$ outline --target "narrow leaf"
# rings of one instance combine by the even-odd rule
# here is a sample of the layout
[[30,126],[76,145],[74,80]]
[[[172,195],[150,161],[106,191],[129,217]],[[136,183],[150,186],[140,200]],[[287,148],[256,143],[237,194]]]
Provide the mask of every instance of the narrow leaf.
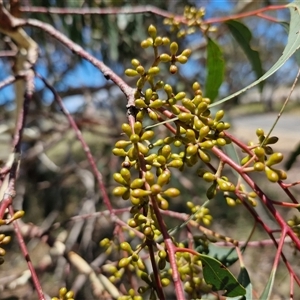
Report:
[[209,256],[203,254],[199,254],[199,257],[202,263],[203,269],[203,275],[206,283],[212,285],[213,290],[218,291],[224,290],[225,292],[224,296],[233,297],[242,296],[246,294],[246,290],[237,280],[229,270],[221,263],[217,260]]
[[[245,53],[252,66],[252,68],[256,75],[257,79],[263,76],[263,71],[261,62],[258,51],[255,50],[251,48],[250,44],[252,39],[252,34],[248,27],[242,23],[234,20],[230,20],[226,22],[226,23],[231,33]],[[264,83],[262,80],[259,84],[260,93],[261,91],[262,93]]]
[[217,97],[219,89],[223,81],[224,71],[225,64],[222,52],[218,44],[209,38],[208,37],[207,52],[207,74],[205,88],[205,93],[206,97],[210,98],[211,102],[213,102],[216,97]]
[[270,297],[274,283],[275,276],[276,272],[276,268],[275,270],[272,270],[272,271],[266,286],[261,296],[260,295],[260,299],[264,299],[266,300],[270,299]]
[[290,9],[291,16],[290,27],[287,44],[284,50],[282,55],[279,59],[264,75],[254,82],[246,87],[235,93],[210,105],[212,107],[229,100],[233,98],[258,84],[269,77],[285,64],[284,63],[300,48],[300,36],[299,32],[300,24],[300,0],[294,2],[287,5]]

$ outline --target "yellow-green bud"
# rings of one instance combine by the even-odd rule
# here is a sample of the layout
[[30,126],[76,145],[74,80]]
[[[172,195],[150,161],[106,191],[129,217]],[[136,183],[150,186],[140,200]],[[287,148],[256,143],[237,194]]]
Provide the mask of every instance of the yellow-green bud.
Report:
[[132,132],[130,125],[126,123],[123,123],[122,125],[122,129],[124,133],[128,136],[129,136],[133,133]]
[[128,189],[125,187],[123,187],[119,186],[121,187],[116,187],[114,188],[112,194],[113,192],[113,195],[117,197],[121,197]]
[[154,39],[156,37],[157,31],[155,26],[151,24],[148,28],[148,32],[152,39],[153,38]]
[[160,61],[165,62],[170,62],[171,60],[171,56],[165,53],[164,53],[160,55]]
[[160,71],[159,67],[154,66],[156,67],[152,67],[148,70],[148,74],[153,75],[157,75]]
[[283,154],[281,153],[273,153],[268,159],[266,163],[267,166],[269,167],[276,164],[280,163],[283,159]]
[[178,50],[178,44],[176,42],[172,42],[170,46],[170,51],[172,55],[176,55],[176,54]]
[[139,75],[137,71],[132,69],[127,69],[126,68],[125,73],[128,77],[133,77]]
[[178,189],[174,188],[170,188],[163,192],[164,195],[168,197],[176,197],[180,195],[180,191]]
[[178,119],[183,122],[188,122],[192,119],[193,115],[190,113],[183,112],[178,115]]

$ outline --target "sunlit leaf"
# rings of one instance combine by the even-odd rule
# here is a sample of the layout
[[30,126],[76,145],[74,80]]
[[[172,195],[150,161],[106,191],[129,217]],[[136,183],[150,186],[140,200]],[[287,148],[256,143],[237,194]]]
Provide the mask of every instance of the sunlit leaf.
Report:
[[221,50],[217,43],[212,40],[208,37],[207,52],[207,74],[205,88],[205,96],[209,98],[213,102],[216,97],[217,97],[219,89],[223,81],[224,73],[224,69],[225,65],[223,55]]
[[199,257],[202,263],[203,269],[203,275],[206,283],[212,285],[213,290],[218,291],[225,290],[224,296],[233,297],[242,296],[246,294],[246,290],[237,280],[229,270],[221,263],[217,260],[209,256],[203,254],[199,254]]
[[[259,52],[253,49],[252,49],[250,44],[252,39],[252,34],[248,27],[242,23],[234,20],[230,20],[226,22],[226,23],[231,33],[238,43],[243,50],[252,66],[252,68],[255,73],[257,78],[259,78],[263,75],[263,71],[261,62],[259,54]],[[264,83],[262,80],[259,84],[259,88],[262,93]]]
[[298,0],[291,3],[286,6],[290,9],[291,17],[289,34],[288,37],[288,41],[282,55],[278,60],[264,75],[254,82],[239,91],[234,93],[229,96],[222,99],[210,105],[210,107],[215,106],[219,104],[227,101],[235,97],[258,84],[269,77],[285,64],[285,63],[300,47],[300,36],[299,32],[300,24],[300,0]]

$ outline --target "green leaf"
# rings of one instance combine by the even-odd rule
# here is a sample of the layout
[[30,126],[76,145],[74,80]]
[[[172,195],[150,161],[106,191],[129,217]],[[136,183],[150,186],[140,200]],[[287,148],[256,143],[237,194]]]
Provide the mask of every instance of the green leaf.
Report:
[[209,256],[203,254],[199,254],[199,257],[202,263],[203,269],[203,275],[206,283],[212,285],[213,290],[217,291],[226,290],[224,296],[233,297],[242,296],[246,294],[246,290],[237,280],[229,270],[221,263],[217,260]]
[[254,82],[246,87],[237,92],[233,93],[233,94],[210,105],[212,107],[229,100],[233,98],[258,84],[269,77],[285,64],[285,63],[300,47],[300,36],[299,32],[300,24],[300,0],[294,2],[287,5],[290,10],[291,17],[289,34],[288,37],[288,41],[282,55],[278,60],[264,75]]
[[299,143],[294,151],[291,152],[288,158],[288,159],[285,164],[285,169],[287,170],[291,169],[291,168],[296,161],[298,157],[300,154],[300,143]]
[[238,260],[238,256],[235,247],[227,247],[215,245],[214,243],[210,243],[208,247],[209,250],[208,255],[216,259],[227,267],[231,266],[234,263]]
[[[289,32],[290,24],[288,22],[282,21],[277,22],[284,27],[287,33]],[[294,55],[294,56],[296,60],[298,65],[300,66],[300,51],[298,50],[297,50]]]
[[[245,53],[252,66],[252,68],[256,75],[257,79],[263,76],[263,71],[261,61],[259,56],[259,52],[251,48],[250,43],[251,43],[252,35],[251,31],[249,30],[247,26],[240,22],[234,20],[230,20],[226,22],[226,23],[231,33]],[[261,92],[262,92],[264,84],[263,80],[259,84],[260,93]]]
[[242,286],[246,289],[246,294],[241,300],[243,299],[248,300],[252,300],[252,296],[253,292],[252,290],[252,286],[249,275],[245,267],[242,267],[238,277],[238,280]]
[[259,299],[263,299],[267,300],[271,298],[270,297],[274,283],[275,276],[276,272],[276,268],[275,270],[272,270],[272,271],[266,286],[262,294]]
[[218,44],[209,38],[208,37],[207,52],[207,74],[205,88],[205,96],[209,98],[210,98],[211,102],[213,102],[216,97],[217,97],[219,89],[223,81],[225,64],[222,52]]

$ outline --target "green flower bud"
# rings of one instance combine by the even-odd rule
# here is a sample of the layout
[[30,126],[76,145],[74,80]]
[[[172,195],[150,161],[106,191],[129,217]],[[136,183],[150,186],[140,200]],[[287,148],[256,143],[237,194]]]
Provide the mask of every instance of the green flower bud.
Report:
[[214,144],[211,140],[207,140],[207,141],[202,142],[198,145],[202,146],[200,147],[206,149],[211,149],[214,145]]
[[149,107],[152,108],[158,109],[164,105],[164,101],[163,101],[159,99],[156,100],[151,103],[150,103]]
[[162,278],[161,281],[162,286],[165,287],[169,286],[170,282],[171,281],[167,278]]
[[196,154],[198,150],[198,146],[196,145],[190,145],[186,148],[186,152],[188,156],[191,156]]
[[148,171],[146,171],[145,176],[145,180],[146,180],[148,184],[153,185],[155,181],[155,176],[152,172]]
[[114,148],[112,151],[114,155],[119,156],[126,156],[127,154],[127,152],[123,149],[118,148]]
[[220,110],[216,113],[215,117],[215,121],[219,122],[224,116],[225,113],[224,110]]
[[160,71],[159,67],[154,66],[156,67],[152,67],[148,70],[148,74],[151,75],[157,75]]
[[173,102],[171,100],[173,99],[169,99],[169,102],[171,106],[172,104],[171,108],[172,112],[176,115],[179,115],[181,111],[179,107],[170,103]]
[[265,160],[265,149],[261,147],[256,147],[258,148],[255,148],[254,152],[257,157],[258,158],[260,162],[264,162]]
[[203,177],[204,180],[208,182],[212,182],[216,180],[216,176],[210,172],[205,172],[207,173],[204,173],[202,177]]
[[169,172],[164,172],[158,176],[157,183],[158,184],[161,186],[163,186],[167,184],[169,182],[171,175]]
[[251,157],[248,155],[241,160],[241,165],[245,165],[250,159]]
[[122,131],[128,136],[129,136],[133,133],[132,132],[130,125],[126,123],[123,123],[122,126]]
[[279,175],[272,169],[266,166],[265,168],[265,172],[267,177],[269,181],[273,182],[277,182],[279,179]]
[[170,39],[167,37],[163,37],[162,39],[163,45],[167,45],[170,44]]
[[133,143],[138,143],[140,139],[139,135],[137,134],[132,134],[130,137],[130,141]]
[[259,127],[256,131],[256,135],[259,137],[264,135],[264,130],[260,128]]
[[114,180],[118,183],[122,185],[127,185],[127,183],[120,173],[114,173],[113,176]]
[[165,62],[170,62],[171,60],[171,56],[165,53],[161,54],[159,58],[160,58],[160,61]]
[[132,69],[127,69],[126,68],[125,73],[128,77],[134,77],[138,75],[139,75],[137,71]]
[[134,131],[136,134],[140,134],[142,130],[143,127],[141,122],[138,121],[134,123]]
[[185,97],[186,93],[184,92],[178,92],[180,93],[176,94],[175,98],[177,101],[181,100]]
[[201,160],[206,163],[210,162],[210,156],[202,150],[200,149],[198,149],[198,153]]
[[115,147],[121,149],[123,149],[130,145],[132,143],[129,141],[124,140],[120,140],[116,142]]
[[182,55],[176,57],[176,61],[177,61],[182,64],[185,64],[188,60],[188,58],[186,56]]
[[121,187],[116,187],[114,188],[112,193],[113,193],[114,196],[119,197],[120,197],[128,190],[127,187],[119,186]]
[[150,189],[153,195],[157,195],[158,194],[162,191],[162,187],[160,185],[156,184],[152,185]]
[[183,122],[188,122],[192,119],[193,115],[190,113],[183,112],[178,115],[178,119]]
[[173,160],[166,165],[170,168],[172,167],[180,169],[183,165],[183,161],[179,159],[175,159]]
[[[194,82],[192,87],[194,91],[200,90],[201,88],[200,84],[198,83],[200,82]],[[183,55],[188,56],[186,54]]]
[[149,196],[151,193],[151,191],[140,189],[133,189],[135,190],[131,190],[131,196],[138,198]]
[[135,189],[143,187],[144,183],[144,180],[140,178],[136,178],[138,179],[135,179],[131,182],[130,187],[131,189]]
[[124,179],[125,181],[129,183],[131,179],[131,175],[130,171],[126,168],[122,168],[120,171],[120,173]]
[[153,239],[154,235],[154,233],[151,227],[150,226],[146,226],[143,231],[143,234],[149,239]]
[[131,254],[133,252],[131,247],[129,243],[127,242],[123,242],[120,244],[120,248],[125,251]]
[[204,137],[206,137],[210,131],[210,127],[206,125],[202,127],[199,131],[199,139],[202,141]]
[[235,204],[237,204],[235,200],[229,197],[224,198],[226,199],[227,205],[233,207],[237,205]]
[[283,155],[284,154],[280,153],[276,152],[278,153],[273,153],[268,159],[266,163],[267,166],[269,167],[276,164],[280,163],[283,159]]
[[143,108],[147,108],[148,106],[145,102],[144,100],[140,99],[136,99],[135,102],[135,106],[140,109]]
[[144,75],[145,74],[145,70],[143,66],[138,66],[136,69],[136,70],[140,75]]
[[158,116],[154,111],[151,110],[151,112],[150,110],[148,114],[150,118],[151,119],[155,121],[158,119]]
[[133,59],[132,58],[131,63],[135,68],[139,66],[140,64],[140,63],[137,59]]
[[190,112],[194,113],[196,108],[195,104],[190,100],[186,98],[182,99],[182,105],[190,111]]
[[167,93],[168,97],[172,97],[172,93],[173,93],[172,87],[168,84],[167,83],[164,87],[165,92]]
[[143,40],[141,43],[141,47],[143,48],[147,48],[153,45],[153,40],[151,39],[146,39],[148,40]]
[[148,32],[152,39],[153,38],[154,39],[156,37],[157,31],[155,26],[151,24],[148,28]]
[[255,171],[262,171],[266,168],[265,167],[264,163],[260,162],[256,162],[253,166]]
[[154,137],[154,131],[150,130],[146,130],[148,131],[145,131],[142,135],[140,139],[141,141],[150,140]]
[[215,181],[213,183],[208,189],[206,193],[207,198],[210,199],[214,198],[216,194],[217,190],[217,185]]
[[66,295],[67,291],[67,288],[65,287],[61,288],[60,287],[59,294],[60,298],[62,298]]
[[168,210],[169,206],[169,204],[167,200],[163,198],[163,199],[160,200],[159,204],[158,204],[160,209],[164,210]]
[[131,257],[124,257],[126,258],[122,258],[119,262],[118,265],[120,268],[124,268],[128,266],[129,265],[131,261]]
[[168,197],[176,197],[180,195],[180,191],[178,189],[174,188],[170,188],[163,192],[164,195]]
[[158,47],[159,46],[163,44],[163,42],[162,37],[159,36],[155,38],[154,41],[154,46]]
[[178,44],[176,42],[172,42],[170,46],[170,51],[172,55],[176,55],[176,54],[178,50]]

